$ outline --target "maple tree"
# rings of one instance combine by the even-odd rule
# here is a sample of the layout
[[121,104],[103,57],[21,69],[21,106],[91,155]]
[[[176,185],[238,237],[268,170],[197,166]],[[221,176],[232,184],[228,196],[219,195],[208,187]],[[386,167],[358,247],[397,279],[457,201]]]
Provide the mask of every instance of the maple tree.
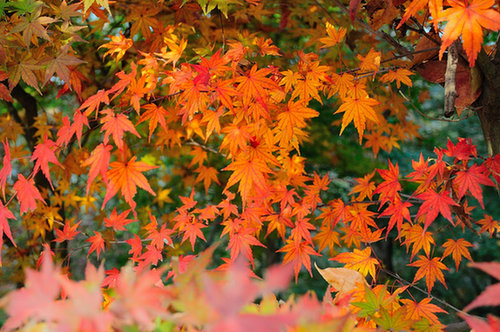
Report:
[[[490,315],[486,321],[468,311],[484,305],[498,305],[498,283],[477,297],[452,303],[452,284],[476,267],[498,279],[498,263],[476,263],[472,260],[500,259],[495,251],[500,227],[497,212],[500,171],[500,88],[498,38],[500,12],[493,0],[422,1],[410,0],[292,1],[241,0],[53,1],[20,0],[0,3],[0,188],[0,229],[1,279],[9,286],[0,303],[6,315],[4,329],[99,331],[127,329],[170,331],[185,330],[234,331],[299,329],[351,330],[369,328],[400,330],[442,330],[452,321],[463,320],[475,329],[498,330],[499,318]],[[430,150],[414,140],[425,140],[440,121],[455,127]],[[298,286],[320,293],[290,296]],[[464,128],[479,123],[483,137]],[[474,137],[460,138],[459,129]],[[320,287],[308,287],[311,277]]]

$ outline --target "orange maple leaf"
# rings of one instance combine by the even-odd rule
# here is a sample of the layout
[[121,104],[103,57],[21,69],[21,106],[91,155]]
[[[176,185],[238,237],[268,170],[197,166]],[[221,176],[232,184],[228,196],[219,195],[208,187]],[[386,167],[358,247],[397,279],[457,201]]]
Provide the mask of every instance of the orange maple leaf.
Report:
[[429,292],[431,291],[434,285],[436,279],[438,280],[447,288],[442,270],[448,270],[448,268],[441,262],[439,257],[430,258],[419,254],[419,259],[412,263],[407,265],[420,268],[417,270],[413,283],[425,277],[426,281],[426,285]]
[[324,44],[321,48],[331,47],[335,45],[341,41],[344,37],[346,33],[346,29],[341,27],[342,28],[337,29],[331,24],[328,21],[326,24],[326,29],[328,36],[329,37],[320,38],[319,41]]
[[150,186],[146,178],[142,173],[143,172],[153,169],[158,168],[158,166],[153,166],[141,161],[137,162],[135,155],[127,162],[112,162],[110,165],[111,169],[107,173],[109,180],[107,185],[107,189],[102,206],[102,209],[110,199],[120,190],[126,201],[134,211],[136,204],[133,199],[137,191],[137,186],[147,191],[154,196],[157,196]]
[[377,259],[371,257],[371,249],[372,248],[368,247],[362,250],[356,249],[352,252],[341,253],[329,260],[339,261],[337,262],[346,263],[344,267],[355,270],[359,272],[365,277],[368,273],[375,279],[376,267],[379,263]]
[[165,130],[167,130],[166,123],[166,117],[168,116],[168,112],[161,106],[157,106],[157,105],[152,103],[142,106],[146,111],[141,115],[137,124],[139,124],[149,119],[149,131],[148,142],[150,141],[153,133],[157,127],[158,123],[159,123],[161,127]]
[[227,248],[231,251],[231,260],[235,260],[239,255],[241,253],[248,259],[254,268],[254,263],[252,251],[251,246],[257,246],[266,247],[251,233],[253,233],[252,229],[247,227],[239,227],[239,229],[231,234],[230,233],[230,238],[229,243]]
[[362,178],[357,178],[353,179],[358,183],[352,189],[349,195],[352,195],[358,193],[359,195],[354,199],[357,201],[362,201],[366,198],[371,201],[373,192],[376,189],[375,184],[371,180],[375,173],[375,171],[372,172],[368,174],[367,174]]
[[469,251],[466,247],[474,247],[471,243],[461,238],[456,241],[452,239],[448,239],[442,246],[442,247],[446,248],[443,254],[443,258],[444,258],[451,254],[454,261],[456,265],[456,269],[458,270],[462,257],[462,256],[472,261],[472,258]]
[[366,124],[367,119],[377,123],[379,122],[376,114],[372,107],[380,103],[374,99],[366,97],[367,98],[355,98],[345,97],[343,104],[339,108],[334,114],[341,113],[345,112],[342,119],[342,124],[340,134],[341,135],[348,124],[354,121],[354,125],[358,132],[360,145],[362,140],[363,134]]
[[298,274],[303,264],[304,265],[312,277],[311,267],[311,263],[310,256],[312,255],[321,256],[314,249],[312,246],[305,241],[300,242],[300,243],[293,240],[287,239],[287,244],[282,248],[277,251],[280,252],[286,252],[285,256],[283,259],[283,265],[293,261],[294,270],[295,274],[295,281],[297,281]]
[[465,50],[468,56],[470,66],[473,67],[478,54],[481,49],[481,45],[483,41],[483,28],[495,31],[500,30],[500,13],[491,8],[496,2],[493,0],[448,0],[448,3],[451,7],[443,11],[438,19],[440,21],[448,21],[444,30],[442,38],[442,43],[439,52],[439,59],[441,59],[444,52],[460,35],[462,36],[463,44]]
[[418,302],[413,300],[407,299],[401,299],[401,302],[405,305],[406,313],[406,319],[414,321],[419,321],[422,317],[427,318],[430,322],[434,324],[438,324],[439,322],[438,317],[433,313],[448,313],[438,306],[430,303],[432,298],[425,298]]
[[119,36],[108,35],[111,41],[100,46],[98,49],[105,47],[109,50],[105,53],[104,53],[103,57],[104,59],[107,55],[117,53],[115,61],[119,61],[123,57],[125,53],[129,48],[133,46],[133,40],[125,37],[120,30]]
[[257,189],[263,190],[267,187],[266,180],[266,173],[273,173],[262,159],[251,159],[247,157],[238,158],[225,168],[223,170],[235,171],[231,175],[226,186],[226,189],[239,182],[238,190],[242,198],[243,202],[247,201],[252,190]]
[[257,65],[255,64],[247,75],[236,78],[234,82],[239,83],[237,89],[238,92],[242,93],[243,104],[248,106],[253,98],[258,102],[265,106],[266,100],[270,90],[278,88],[278,85],[272,80],[266,76],[272,72],[272,70],[268,68],[257,69]]
[[383,82],[391,82],[396,81],[397,88],[399,89],[402,82],[403,83],[410,87],[412,86],[412,82],[410,78],[407,76],[414,75],[412,72],[406,69],[402,68],[399,68],[395,71],[389,70],[389,72],[383,75],[380,80]]
[[419,224],[411,225],[407,223],[402,225],[402,229],[401,233],[405,238],[404,243],[408,249],[411,243],[413,246],[410,261],[422,248],[426,254],[429,255],[431,247],[431,244],[435,244],[434,238],[431,232],[424,231],[422,227]]

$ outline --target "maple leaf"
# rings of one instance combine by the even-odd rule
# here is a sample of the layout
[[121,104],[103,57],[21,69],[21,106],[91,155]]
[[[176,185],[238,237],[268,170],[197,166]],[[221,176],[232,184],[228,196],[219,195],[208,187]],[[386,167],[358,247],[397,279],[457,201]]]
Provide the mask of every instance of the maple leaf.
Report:
[[208,189],[210,186],[212,182],[217,182],[215,183],[220,184],[220,182],[217,177],[218,171],[213,167],[207,167],[203,165],[199,167],[194,171],[199,174],[198,175],[195,181],[195,183],[203,182],[205,190],[205,193],[208,193]]
[[470,67],[474,67],[477,56],[480,51],[483,38],[483,28],[495,31],[500,30],[500,14],[496,10],[491,8],[495,4],[494,0],[473,0],[469,1],[455,0],[448,0],[449,8],[443,11],[438,19],[440,21],[448,21],[443,32],[442,43],[439,52],[439,59],[441,59],[444,52],[461,34],[463,45],[468,57]]
[[142,252],[142,241],[140,237],[136,234],[134,234],[134,237],[125,241],[125,242],[131,246],[131,248],[128,253],[131,254],[133,258],[137,258],[137,257],[141,256]]
[[42,68],[38,61],[34,59],[29,55],[25,55],[20,61],[18,65],[14,66],[14,68],[10,71],[9,80],[9,89],[12,90],[18,83],[21,78],[26,83],[30,86],[34,88],[41,94],[41,92],[38,86],[38,80],[36,74],[33,72]]
[[431,244],[435,244],[435,242],[431,232],[424,231],[421,226],[417,224],[413,225],[407,224],[402,224],[402,234],[405,238],[404,244],[406,245],[408,250],[410,244],[413,244],[411,259],[412,260],[415,255],[419,250],[423,248],[425,253],[428,255],[430,254]]
[[430,258],[426,256],[418,255],[419,259],[412,263],[408,264],[408,266],[418,267],[419,268],[416,273],[413,282],[415,282],[425,277],[426,281],[426,285],[429,292],[431,291],[434,285],[436,279],[440,281],[447,288],[442,270],[448,270],[448,268],[441,262],[439,257]]
[[128,224],[137,221],[132,219],[127,219],[128,214],[130,213],[131,209],[129,209],[123,212],[118,215],[115,207],[112,212],[109,218],[104,218],[104,223],[106,227],[111,227],[116,230],[119,231],[124,231],[126,230],[124,226]]
[[424,225],[424,232],[431,223],[435,220],[439,213],[440,213],[453,224],[453,221],[451,216],[450,205],[455,206],[459,206],[450,196],[450,191],[444,191],[440,193],[436,193],[433,189],[427,189],[424,193],[417,195],[417,198],[424,200],[424,202],[419,209],[416,218],[424,214],[426,217]]
[[366,280],[362,274],[354,270],[346,268],[329,268],[321,269],[315,264],[316,268],[321,275],[329,284],[332,287],[337,291],[340,296],[347,294],[359,289],[360,285],[366,285]]
[[[8,223],[8,219],[15,219],[15,217],[12,213],[7,207],[3,205],[2,201],[0,201],[0,254],[1,252],[1,248],[3,244],[3,235],[5,234],[12,244],[17,247],[17,246],[13,239],[11,232],[10,227]],[[0,256],[0,267],[1,265],[1,254]]]
[[106,276],[103,280],[101,284],[101,287],[108,287],[113,288],[115,287],[120,274],[120,272],[117,268],[113,268],[109,270],[106,270],[105,272]]
[[358,193],[359,195],[354,199],[357,201],[362,201],[366,198],[370,200],[371,200],[373,191],[375,190],[375,184],[371,180],[374,175],[375,171],[371,172],[373,173],[366,174],[363,178],[357,178],[353,179],[358,183],[351,190],[349,194],[350,195],[352,195]]
[[2,167],[0,170],[0,188],[2,189],[2,193],[5,200],[5,190],[7,179],[11,177],[12,167],[11,163],[10,150],[8,140],[5,140],[5,142],[2,142],[4,149],[4,156],[2,160]]
[[245,76],[241,76],[235,79],[235,83],[239,83],[236,90],[242,94],[243,104],[245,105],[249,105],[252,98],[253,98],[258,102],[264,105],[269,92],[268,90],[278,89],[278,85],[272,80],[266,76],[272,72],[271,69],[267,68],[258,69],[256,64],[252,66],[252,67],[249,73]]
[[51,181],[48,163],[50,162],[59,166],[64,169],[64,167],[57,159],[55,155],[54,150],[57,146],[55,142],[45,137],[44,143],[40,143],[36,145],[31,158],[31,161],[36,161],[33,172],[35,174],[41,169],[44,175],[47,179],[53,190],[54,188]]
[[67,54],[67,48],[65,48],[60,50],[62,53],[55,58],[48,62],[47,68],[45,73],[45,77],[44,84],[46,84],[52,77],[55,72],[58,77],[62,79],[70,87],[71,82],[69,66],[77,65],[85,62],[71,55]]
[[498,222],[499,221],[494,220],[492,216],[484,214],[483,213],[484,218],[476,222],[481,226],[480,233],[487,231],[490,235],[491,238],[495,232],[500,232],[500,226]]
[[101,174],[103,180],[107,182],[107,173],[110,159],[111,155],[112,146],[101,143],[94,149],[91,156],[82,163],[82,166],[90,166],[88,177],[87,186],[87,195],[89,192],[90,186],[98,174]]
[[492,186],[495,186],[494,182],[487,176],[487,170],[486,166],[474,164],[466,170],[457,172],[457,174],[453,182],[458,188],[457,193],[460,200],[465,194],[467,190],[476,198],[484,209],[482,190],[480,184]]
[[[0,84],[0,99],[7,100],[5,101],[13,102],[13,100],[9,90],[6,85],[2,84]],[[0,83],[8,78],[8,74],[4,71],[0,71]]]
[[329,37],[320,38],[319,41],[324,44],[321,48],[331,47],[335,45],[341,41],[344,37],[346,33],[346,29],[341,27],[342,28],[337,29],[331,24],[328,21],[326,24],[326,29],[328,36]]
[[109,92],[103,89],[101,89],[95,94],[89,97],[76,111],[80,111],[84,109],[85,109],[84,115],[87,116],[91,115],[95,110],[96,112],[96,119],[99,111],[99,107],[101,103],[106,103],[104,104],[109,105]]
[[155,197],[155,193],[151,188],[146,178],[142,173],[143,172],[157,168],[159,166],[152,166],[144,162],[136,161],[136,156],[134,156],[127,162],[112,162],[110,165],[111,168],[107,174],[109,181],[107,185],[107,189],[102,206],[103,209],[110,198],[112,198],[119,190],[126,201],[134,211],[136,204],[133,199],[137,191],[136,187],[138,186],[147,191]]
[[405,319],[409,320],[418,321],[423,317],[428,319],[431,323],[435,324],[439,323],[437,316],[433,313],[448,313],[438,306],[431,303],[431,298],[425,298],[418,302],[413,300],[407,299],[401,299],[401,302],[404,304],[406,313]]
[[83,11],[84,13],[88,11],[95,3],[96,5],[104,7],[111,15],[111,12],[109,6],[108,0],[83,0],[84,7]]
[[37,271],[30,269],[26,269],[25,274],[26,274],[25,287],[17,290],[8,296],[5,310],[9,317],[5,322],[2,328],[8,331],[16,329],[29,319],[34,317],[38,321],[43,321],[52,322],[59,311],[55,302],[56,298],[59,296],[61,287],[60,282],[60,270],[54,267],[50,254],[45,254],[42,266],[41,271]]
[[[475,308],[482,306],[496,306],[500,305],[500,282],[493,285],[489,286],[475,299],[468,305],[464,309],[464,311],[469,311]],[[488,263],[470,263],[469,266],[479,269],[487,273],[496,279],[500,281],[500,263],[496,262],[490,262]]]
[[231,253],[230,255],[232,260],[236,259],[241,253],[249,260],[254,269],[254,264],[252,251],[251,246],[260,246],[265,248],[266,246],[261,243],[252,233],[253,233],[252,229],[248,228],[240,227],[238,231],[234,232],[230,235],[229,243],[227,249],[229,249]]
[[36,210],[36,200],[41,200],[45,205],[45,202],[42,197],[40,193],[34,183],[33,179],[26,179],[22,174],[18,174],[18,179],[12,188],[17,192],[17,197],[21,204],[20,213],[23,214],[29,210]]
[[399,175],[399,167],[397,163],[395,167],[389,159],[389,169],[385,170],[379,169],[378,171],[381,176],[385,181],[379,184],[373,194],[379,193],[380,195],[381,205],[386,202],[392,202],[398,196],[398,191],[401,191],[402,189],[398,179]]
[[238,190],[241,195],[243,202],[247,201],[250,194],[255,188],[263,190],[267,187],[266,180],[266,173],[273,173],[262,159],[253,159],[242,157],[244,158],[238,158],[225,168],[222,170],[228,170],[235,171],[231,175],[226,186],[226,190],[230,187],[239,182]]
[[125,53],[129,48],[133,46],[133,40],[125,37],[120,30],[118,36],[108,35],[111,41],[100,46],[98,49],[103,48],[103,47],[108,49],[108,51],[104,53],[103,58],[107,56],[112,54],[117,53],[115,61],[119,61],[123,57]]
[[339,233],[333,230],[329,227],[321,227],[320,231],[313,237],[314,243],[315,241],[318,245],[318,252],[319,252],[323,251],[327,246],[329,249],[331,254],[333,253],[333,249],[335,245],[340,246],[339,237]]
[[403,202],[398,195],[392,202],[379,216],[379,218],[383,216],[390,216],[386,234],[386,238],[393,226],[397,223],[398,239],[401,235],[401,230],[403,222],[403,218],[411,222],[409,207],[413,205],[407,201]]
[[383,75],[380,79],[383,82],[392,82],[396,80],[397,87],[399,90],[401,83],[403,83],[410,87],[412,86],[412,82],[410,78],[408,76],[414,75],[412,72],[406,69],[402,68],[399,68],[395,71],[389,70],[389,72]]
[[295,274],[295,281],[297,282],[298,275],[302,266],[303,265],[307,270],[312,277],[311,267],[311,263],[310,256],[313,255],[320,256],[308,242],[304,241],[300,242],[296,242],[295,240],[287,239],[286,244],[283,248],[279,249],[278,252],[286,252],[285,256],[283,259],[283,265],[293,261],[294,270]]
[[287,106],[285,111],[281,112],[278,116],[278,128],[282,133],[280,134],[282,138],[287,142],[293,141],[294,135],[297,129],[306,127],[306,119],[317,117],[319,114],[318,112],[312,109],[305,106],[305,102],[301,100],[294,102],[290,100]]
[[148,104],[143,106],[145,112],[141,115],[137,124],[139,124],[149,119],[149,132],[148,141],[150,141],[152,135],[156,128],[159,122],[161,127],[165,130],[167,130],[165,117],[167,117],[168,113],[162,106],[158,106],[155,104]]
[[201,230],[202,228],[206,228],[207,226],[193,218],[191,218],[191,221],[183,224],[182,229],[184,233],[181,243],[184,243],[188,238],[192,246],[192,250],[194,251],[194,245],[198,237],[206,242],[205,236]]
[[107,109],[102,111],[105,115],[101,120],[102,125],[101,132],[105,131],[104,139],[103,140],[103,144],[107,144],[111,134],[118,149],[122,150],[124,145],[123,138],[124,133],[127,131],[131,133],[140,138],[139,134],[130,120],[125,115],[120,113],[116,114],[111,109]]
[[88,252],[87,257],[93,252],[96,251],[96,252],[98,259],[101,252],[102,251],[104,251],[105,243],[105,242],[102,236],[99,232],[95,231],[94,232],[94,236],[89,237],[86,241],[91,243],[91,245]]
[[456,266],[457,272],[462,258],[462,256],[472,261],[472,258],[469,251],[466,247],[474,247],[471,243],[463,239],[459,239],[456,241],[452,239],[448,239],[442,246],[445,250],[443,254],[443,258],[447,257],[448,255],[452,254],[452,257],[455,262]]
[[345,263],[345,268],[349,268],[360,272],[364,277],[369,273],[375,280],[376,276],[376,267],[379,263],[377,259],[371,257],[371,249],[372,248],[368,247],[362,250],[354,249],[353,253],[347,252],[345,253],[341,253],[334,257],[329,259],[343,263]]
[[427,4],[431,15],[433,19],[432,21],[437,29],[438,18],[442,15],[443,1],[441,0],[413,0],[407,8],[403,17],[397,28],[398,29],[412,16],[414,16],[417,12],[425,7]]
[[71,226],[69,222],[66,222],[64,225],[63,230],[58,229],[54,230],[56,231],[56,237],[55,242],[59,243],[72,240],[81,231],[77,231],[78,226],[80,225],[81,221]]
[[367,98],[353,98],[348,97],[344,98],[343,103],[333,114],[344,113],[342,120],[340,135],[342,134],[347,125],[353,121],[359,135],[359,142],[361,143],[367,119],[377,123],[379,122],[376,114],[372,107],[377,105],[380,103],[374,99],[366,97]]

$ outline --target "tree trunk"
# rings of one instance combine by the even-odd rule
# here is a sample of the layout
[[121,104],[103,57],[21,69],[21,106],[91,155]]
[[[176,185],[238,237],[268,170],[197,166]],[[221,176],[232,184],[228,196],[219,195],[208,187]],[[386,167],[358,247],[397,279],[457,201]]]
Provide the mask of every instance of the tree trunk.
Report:
[[493,156],[500,153],[500,51],[498,51],[494,58],[490,59],[483,49],[479,55],[477,64],[483,75],[482,90],[483,90],[481,95],[475,104],[482,128],[483,133],[489,154]]

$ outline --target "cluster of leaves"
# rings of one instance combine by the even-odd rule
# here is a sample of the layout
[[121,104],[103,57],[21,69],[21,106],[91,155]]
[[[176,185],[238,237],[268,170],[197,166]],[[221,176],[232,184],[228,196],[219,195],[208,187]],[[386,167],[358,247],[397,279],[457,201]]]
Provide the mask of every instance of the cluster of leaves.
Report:
[[[487,211],[479,221],[472,213],[476,201],[484,210],[483,187],[497,187],[500,179],[500,156],[480,156],[469,138],[448,139],[447,148],[435,148],[434,156],[412,161],[413,171],[402,178],[397,162],[355,180],[349,199],[325,199],[337,179],[328,174],[307,171],[311,167],[299,149],[308,138],[308,126],[327,106],[333,108],[332,121],[341,133],[357,134],[356,142],[372,150],[374,157],[418,136],[418,128],[406,106],[403,91],[413,85],[411,68],[425,62],[440,61],[447,47],[460,37],[471,67],[481,47],[482,27],[498,31],[500,15],[489,1],[449,1],[446,11],[440,1],[411,1],[399,25],[407,43],[417,42],[418,59],[404,62],[399,54],[377,51],[378,41],[370,34],[357,37],[351,19],[372,32],[396,19],[403,3],[372,1],[366,9],[370,25],[358,17],[356,1],[351,1],[350,14],[328,19],[318,12],[348,11],[340,2],[331,9],[314,0],[311,4],[264,1],[149,1],[109,3],[105,0],[74,2],[24,0],[0,6],[0,82],[0,96],[8,107],[0,112],[0,139],[4,148],[0,178],[0,246],[7,237],[4,264],[17,273],[38,258],[41,271],[27,270],[25,287],[5,297],[6,329],[43,324],[62,330],[107,330],[131,325],[141,329],[199,328],[238,330],[291,326],[351,329],[369,327],[424,330],[444,328],[434,313],[445,312],[427,297],[417,301],[403,280],[392,290],[376,283],[380,272],[388,273],[372,247],[393,235],[411,253],[406,265],[417,268],[412,285],[424,279],[429,295],[437,281],[446,286],[444,272],[454,264],[457,271],[463,259],[473,260],[464,233],[496,235],[500,225]],[[287,287],[287,269],[293,270],[296,283],[303,268],[312,274],[311,259],[317,255],[345,264],[343,270],[320,270],[338,294],[333,300],[328,291],[323,304],[309,296],[279,304],[272,296],[264,297],[259,305],[250,305],[258,296]],[[72,265],[81,265],[80,250],[87,250],[86,256],[110,257],[126,244],[128,267],[116,257],[105,271],[88,266],[84,282],[70,281]],[[292,267],[277,268],[259,285],[250,281],[251,271],[267,265],[254,259],[260,249]],[[194,260],[195,255],[219,238],[226,253],[217,267],[227,273],[205,272],[212,252]],[[436,31],[446,21],[437,61],[437,47],[426,49],[422,38],[435,39],[422,28],[428,23],[427,8]],[[439,244],[432,234],[446,226],[454,236]],[[469,87],[459,106],[469,106],[478,92]],[[71,106],[56,102],[45,110],[38,101],[56,96]],[[62,261],[64,269],[53,268],[48,252]],[[405,48],[384,32],[379,34],[384,40]],[[354,53],[351,44],[358,38],[361,47]],[[291,39],[304,48],[290,49]],[[92,304],[83,308],[76,305],[82,301]],[[249,270],[237,257],[248,260]],[[359,281],[345,287],[346,279]]]

